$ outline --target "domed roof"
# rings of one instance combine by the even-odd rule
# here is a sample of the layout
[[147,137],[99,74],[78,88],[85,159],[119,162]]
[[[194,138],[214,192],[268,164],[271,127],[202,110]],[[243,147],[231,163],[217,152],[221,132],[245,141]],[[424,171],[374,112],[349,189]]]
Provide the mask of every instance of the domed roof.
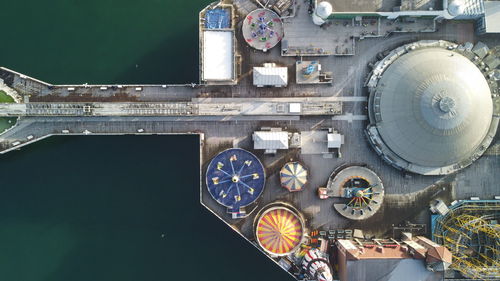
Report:
[[320,18],[325,19],[328,17],[329,17],[333,10],[332,6],[329,2],[323,1],[324,2],[320,2],[317,6],[315,12]]
[[371,108],[380,117],[376,124],[377,129],[381,138],[388,148],[404,160],[412,164],[424,167],[444,167],[458,163],[471,157],[486,137],[492,120],[493,106],[490,89],[481,71],[468,59],[458,53],[441,48],[436,47],[415,50],[403,55],[394,61],[386,70],[378,82],[377,86],[372,92],[378,100]]
[[453,0],[448,6],[448,10],[449,14],[453,16],[457,16],[463,14],[465,10],[466,6],[465,0]]

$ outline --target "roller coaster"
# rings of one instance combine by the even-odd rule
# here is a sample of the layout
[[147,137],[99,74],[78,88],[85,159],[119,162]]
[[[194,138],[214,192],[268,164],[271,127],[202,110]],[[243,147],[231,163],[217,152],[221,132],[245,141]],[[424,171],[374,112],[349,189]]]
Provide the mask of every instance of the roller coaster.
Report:
[[500,277],[500,226],[498,222],[500,218],[500,200],[462,200],[451,206],[449,212],[444,215],[438,215],[433,218],[433,240],[445,246],[452,252],[453,258],[453,262],[450,268],[460,272],[464,277],[472,279],[488,280]]

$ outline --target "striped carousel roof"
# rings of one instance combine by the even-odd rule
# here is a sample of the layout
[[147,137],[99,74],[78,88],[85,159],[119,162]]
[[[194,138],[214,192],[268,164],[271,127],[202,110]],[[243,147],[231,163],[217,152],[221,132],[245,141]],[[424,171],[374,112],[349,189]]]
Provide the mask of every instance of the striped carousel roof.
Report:
[[308,173],[306,169],[298,162],[290,162],[285,164],[283,168],[281,169],[280,174],[280,179],[282,187],[287,188],[290,192],[302,190],[307,181],[307,177]]
[[263,214],[258,221],[256,232],[257,240],[261,247],[272,255],[285,255],[293,251],[300,244],[303,234],[303,229],[301,221],[296,214],[285,208],[281,207],[279,208],[271,209]]

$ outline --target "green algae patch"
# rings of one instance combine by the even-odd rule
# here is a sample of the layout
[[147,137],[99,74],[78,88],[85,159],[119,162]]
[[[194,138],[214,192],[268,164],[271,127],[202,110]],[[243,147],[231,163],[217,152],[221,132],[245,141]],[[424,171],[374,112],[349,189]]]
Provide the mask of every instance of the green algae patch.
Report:
[[15,101],[14,99],[5,92],[1,90],[0,91],[0,103],[14,103]]
[[[17,120],[17,117],[0,117],[0,134],[4,132],[15,125]],[[4,91],[0,90],[0,103],[14,103],[15,101],[13,98]]]
[[17,120],[17,117],[0,117],[0,134],[4,132],[15,125]]

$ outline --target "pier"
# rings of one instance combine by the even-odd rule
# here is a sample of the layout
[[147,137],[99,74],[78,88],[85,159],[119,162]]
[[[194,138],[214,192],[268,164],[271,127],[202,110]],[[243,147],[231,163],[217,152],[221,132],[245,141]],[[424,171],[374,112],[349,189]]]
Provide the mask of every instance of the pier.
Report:
[[[368,83],[375,63],[380,61],[398,47],[421,40],[457,43],[453,49],[480,41],[494,46],[500,43],[499,38],[476,34],[473,21],[450,21],[427,16],[416,22],[396,21],[389,17],[367,17],[366,23],[356,18],[333,18],[328,25],[318,26],[312,22],[308,2],[294,2],[273,24],[265,23],[270,37],[280,35],[277,22],[282,23],[285,34],[279,46],[267,48],[264,37],[244,40],[241,21],[247,20],[248,29],[257,26],[246,16],[253,10],[263,8],[261,3],[248,0],[224,1],[210,5],[200,13],[200,82],[181,85],[160,84],[156,85],[71,84],[54,85],[6,68],[0,67],[0,84],[16,93],[17,103],[0,103],[0,117],[17,117],[17,124],[0,135],[0,154],[7,153],[51,136],[78,135],[95,135],[194,134],[200,137],[200,203],[258,249],[254,226],[263,207],[278,204],[291,212],[300,212],[296,219],[304,219],[305,232],[362,229],[368,237],[388,237],[396,226],[406,221],[431,226],[430,217],[425,213],[431,201],[437,198],[450,201],[479,194],[490,199],[498,194],[498,135],[493,139],[491,148],[467,168],[450,175],[422,175],[395,168],[381,158],[367,140],[366,129],[370,121]],[[265,190],[238,214],[217,203],[207,189],[207,181],[219,179],[206,179],[206,170],[211,160],[222,151],[232,148],[244,149],[256,156],[262,164],[264,173],[255,176],[265,176]],[[318,193],[343,169],[352,166],[371,171],[385,189],[384,204],[376,208],[377,212],[364,221],[351,220],[352,214],[341,215],[338,210],[344,203],[341,196],[319,199]],[[230,57],[225,66],[226,76],[206,75],[216,67],[207,67],[203,52],[213,52],[214,47],[206,51],[205,32],[224,32]],[[292,193],[280,186],[280,170],[285,164],[294,161],[300,162],[310,173],[303,191]],[[253,67],[261,67],[270,72],[268,80],[279,79],[276,67],[286,68],[287,80],[284,87],[256,86],[252,78]],[[256,131],[286,135],[286,148],[272,146],[269,150],[255,149],[253,136]],[[207,12],[219,8],[214,17],[226,14],[231,23],[220,22],[221,26],[204,23]],[[495,119],[499,113],[497,88],[492,87],[495,98]],[[311,66],[311,74],[298,67],[303,63]],[[270,259],[277,263],[282,260],[266,252]],[[276,139],[264,140],[276,145]],[[289,270],[299,280],[297,271]],[[427,10],[425,14],[440,15]],[[233,176],[235,184],[240,179]]]

